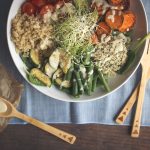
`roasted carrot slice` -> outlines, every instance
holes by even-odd
[[[108,3],[114,6],[117,6],[122,4],[123,0],[108,0]]]
[[[120,26],[119,31],[124,32],[125,32],[131,29],[131,27],[132,29],[136,21],[136,17],[133,13],[132,11],[128,11],[124,13],[123,16],[123,23],[121,27]]]
[[[111,5],[115,6],[114,9],[121,10],[125,10],[129,9],[130,5],[130,0],[108,0],[108,3]]]
[[[106,21],[107,25],[113,29],[118,29],[122,26],[123,20],[123,15],[122,11],[116,10],[109,10],[106,14],[105,19],[105,23]]]
[[[100,22],[98,25],[97,29],[96,27],[96,33],[98,36],[98,37],[102,35],[103,34],[108,34],[106,35],[110,34],[111,30],[111,29],[105,22]]]
[[[92,44],[98,44],[99,41],[97,35],[95,33],[91,36],[91,40]]]

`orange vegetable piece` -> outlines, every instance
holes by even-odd
[[[108,3],[113,6],[115,6],[115,9],[120,10],[127,10],[130,6],[130,0],[108,0]]]
[[[103,34],[108,34],[106,35],[110,34],[111,30],[111,28],[104,22],[100,22],[98,25],[97,29],[96,30],[97,35],[100,36]]]
[[[108,0],[109,4],[114,5],[112,6],[116,6],[121,5],[124,0]]]
[[[119,31],[124,32],[125,32],[131,29],[132,27],[133,29],[133,25],[134,26],[136,21],[136,17],[133,13],[132,11],[128,11],[124,13],[123,16],[123,23],[121,27],[120,26]]]
[[[118,29],[122,26],[123,20],[123,15],[122,11],[116,10],[109,10],[106,14],[105,19],[105,23],[106,21],[107,25],[113,29]]]
[[[99,41],[97,35],[94,33],[91,37],[91,42],[94,44],[98,44]]]

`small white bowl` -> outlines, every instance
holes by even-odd
[[[78,99],[76,99],[61,91],[53,86],[51,88],[45,87],[36,86],[30,83],[31,85],[39,91],[46,95],[55,99],[70,102],[80,102],[91,101],[102,98],[106,96],[120,88],[121,86],[125,84],[134,73],[138,67],[141,58],[145,47],[146,47],[147,43],[145,43],[144,47],[140,50],[133,65],[130,70],[126,73],[122,75],[117,75],[116,77],[109,80],[109,84],[112,91],[108,93],[105,92],[100,89],[97,89],[97,91],[91,94],[93,95],[89,96],[82,96]],[[10,53],[15,64],[17,68],[23,77],[28,81],[26,75],[24,64],[21,59],[17,52],[16,53],[15,47],[12,41],[11,40],[11,21],[15,16],[22,3],[25,1],[23,0],[14,0],[11,6],[8,18],[7,27],[7,37]],[[131,0],[131,7],[130,9],[136,14],[137,18],[137,20],[136,25],[134,30],[135,30],[134,34],[133,39],[136,39],[143,36],[143,35],[147,34],[148,30],[147,18],[146,15],[144,7],[141,1],[139,0]]]

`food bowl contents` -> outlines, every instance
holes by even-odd
[[[14,42],[16,49],[27,69],[27,77],[30,82],[38,86],[47,86],[48,89],[52,85],[69,94],[75,97],[79,97],[84,94],[90,95],[98,88],[102,90],[110,91],[108,78],[114,76],[122,70],[125,71],[131,64],[130,60],[132,36],[132,32],[136,23],[136,16],[130,9],[130,0],[93,0],[89,1],[85,0],[57,0],[53,1],[47,0],[27,0],[20,7],[20,9],[12,21],[11,32],[12,41]],[[140,42],[141,44],[136,49],[144,42],[143,38]]]

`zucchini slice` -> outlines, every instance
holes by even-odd
[[[57,78],[55,81],[57,85],[61,88],[70,88],[71,86],[70,82],[66,80],[63,81],[61,78]]]
[[[32,75],[31,74],[27,74],[27,77],[30,82],[35,85],[41,86],[45,86],[43,83]]]
[[[41,71],[39,69],[35,68],[33,68],[30,72],[31,75],[39,80],[45,85],[49,87],[51,86],[51,82],[50,78]]]
[[[60,54],[59,50],[55,50],[49,58],[49,62],[50,66],[54,68],[56,71],[59,65],[60,59]]]
[[[20,55],[21,58],[25,65],[29,70],[35,67],[35,66],[29,57],[25,57],[22,55]]]
[[[45,71],[46,75],[50,77],[50,79],[56,70],[52,67],[49,65],[49,64],[48,62],[45,66]]]
[[[60,66],[64,73],[66,74],[71,66],[71,59],[68,54],[63,51],[61,51],[60,58]]]
[[[58,78],[62,78],[63,77],[63,73],[62,69],[58,68],[60,69],[57,69],[55,73],[53,75],[53,80],[56,80]]]
[[[30,57],[33,63],[37,66],[38,66],[42,63],[41,62],[40,56],[38,51],[32,50],[30,52]]]

